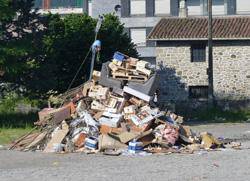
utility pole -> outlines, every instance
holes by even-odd
[[[212,37],[213,39],[212,31],[213,27],[212,20],[212,0],[208,0],[208,72],[207,70],[208,76],[208,97],[210,105],[213,106],[215,104],[213,86],[213,46]]]

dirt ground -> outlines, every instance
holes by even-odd
[[[234,181],[249,180],[250,176],[250,122],[243,124],[221,124],[201,125],[191,126],[195,132],[207,131],[213,133],[216,137],[233,138],[242,142],[242,150],[238,150],[228,149],[220,151],[210,152],[198,152],[194,154],[178,154],[162,155],[140,156],[135,157],[123,156],[116,157],[106,156],[99,154],[95,155],[77,154],[47,154],[41,153],[9,151],[5,150],[0,151],[0,181],[40,180],[45,181],[56,180],[71,181],[96,180],[96,181],[105,180],[125,181],[132,180],[142,180],[146,181],[150,180],[193,181],[207,180],[216,181],[214,180],[225,181],[231,180]]]

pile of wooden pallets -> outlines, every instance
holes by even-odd
[[[147,68],[148,62],[141,60],[129,57],[130,58],[125,59],[121,61],[119,60],[118,62],[115,58],[109,65],[110,70],[111,68],[111,75],[114,79],[131,81],[138,82],[143,82],[147,81],[152,73],[152,71],[151,70]]]
[[[28,134],[15,141],[10,147],[10,149],[41,151],[46,152],[83,152],[90,153],[103,152],[107,154],[148,153],[164,153],[168,154],[172,152],[176,153],[180,152],[187,153],[203,149],[208,150],[222,147],[223,143],[208,133],[196,134],[187,126],[183,126],[183,117],[178,115],[167,109],[162,110],[150,99],[146,99],[145,95],[141,96],[139,91],[127,91],[125,83],[122,90],[118,91],[113,87],[108,87],[98,84],[102,76],[101,72],[94,71],[92,80],[79,87],[68,92],[66,97],[70,97],[69,101],[65,101],[62,107],[46,108],[39,112],[39,121],[35,123],[40,129],[40,133],[37,132]],[[148,80],[152,73],[147,67],[147,62],[117,54],[109,65],[113,78],[118,79],[141,82]]]

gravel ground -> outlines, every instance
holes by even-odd
[[[95,181],[106,180],[124,181],[133,180],[151,180],[192,181],[209,180],[213,181],[217,180],[222,181],[227,180],[238,181],[249,180],[250,172],[250,124],[214,124],[208,125],[193,126],[192,129],[196,131],[207,131],[212,133],[217,136],[221,136],[231,138],[235,138],[242,141],[243,149],[239,150],[227,149],[223,151],[205,152],[198,152],[194,154],[182,154],[160,155],[130,157],[126,156],[113,157],[109,156],[104,156],[100,154],[95,155],[77,154],[50,154],[26,152],[8,151],[4,150],[0,151],[0,181],[39,180],[43,181],[58,180],[72,180],[76,181],[89,180],[97,180]]]

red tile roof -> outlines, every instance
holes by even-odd
[[[161,19],[148,36],[148,39],[155,40],[192,40],[207,39],[208,35],[208,21],[207,17],[201,17],[199,18],[165,18]],[[227,40],[234,39],[250,39],[250,16],[233,16],[229,17],[213,17],[213,39],[223,39]]]

